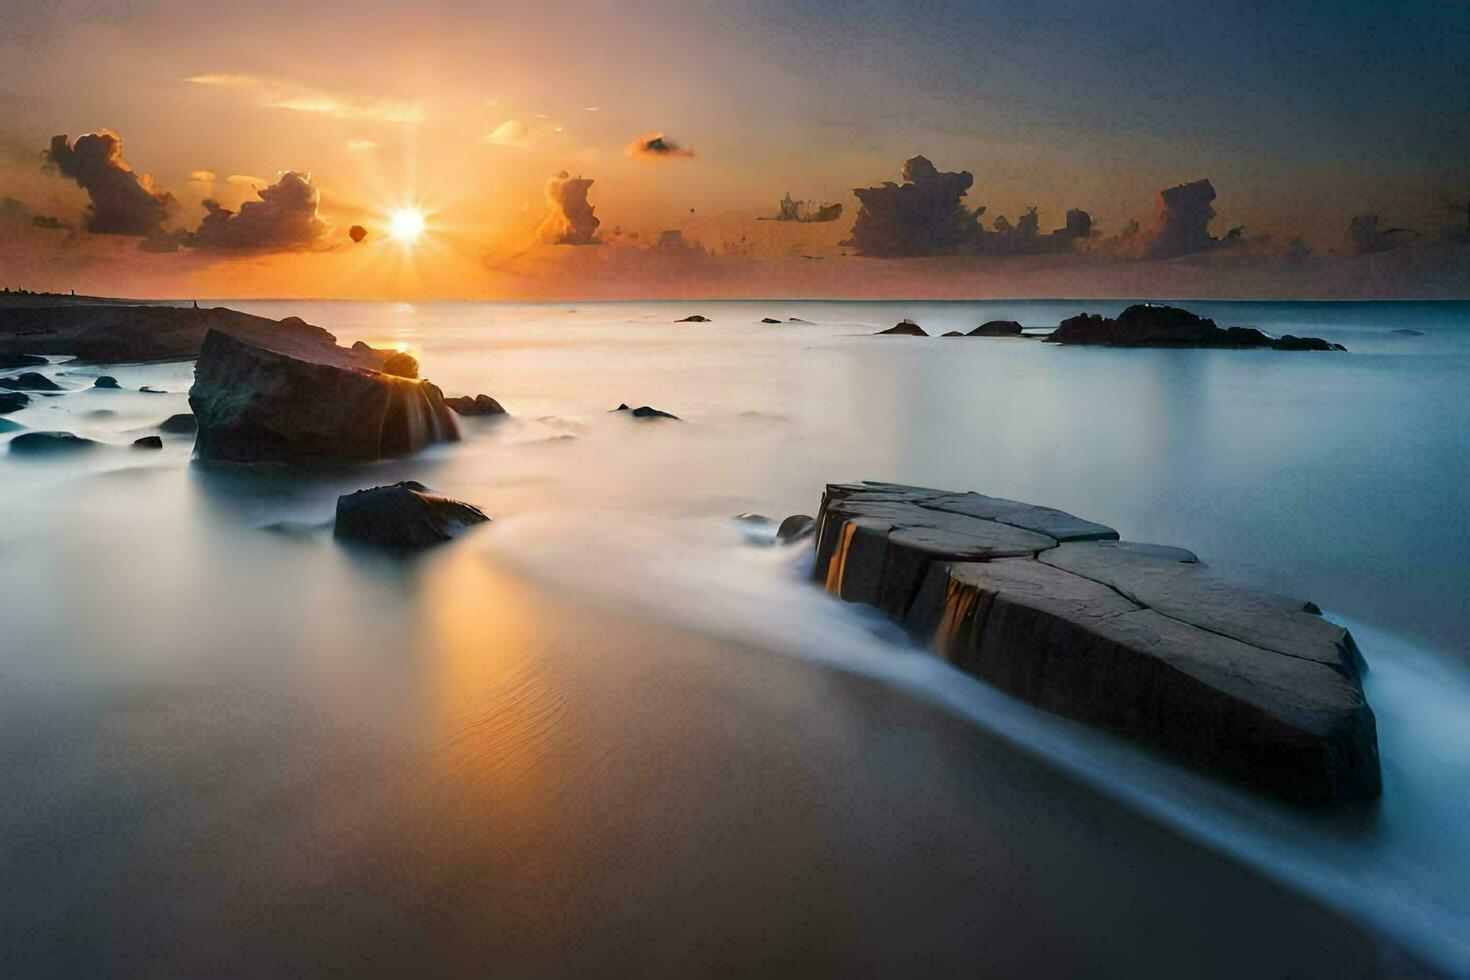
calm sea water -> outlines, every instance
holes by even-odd
[[[446,807],[495,810],[508,847],[523,847],[569,798],[566,771],[591,784],[636,764],[617,749],[646,737],[645,712],[692,710],[677,686],[701,676],[709,703],[749,705],[719,723],[731,745],[785,698],[824,711],[808,674],[784,675],[752,653],[711,658],[689,636],[762,651],[873,680],[1044,761],[1046,767],[1343,912],[1450,970],[1470,963],[1470,587],[1470,451],[1470,303],[1190,303],[1223,324],[1327,337],[1349,353],[1060,349],[1031,340],[870,337],[906,316],[936,335],[1002,317],[1039,330],[1081,310],[1115,314],[1125,302],[842,303],[789,301],[547,305],[319,303],[229,303],[268,316],[300,315],[350,341],[403,346],[447,393],[491,393],[513,417],[465,423],[465,443],[370,467],[244,470],[191,464],[188,437],[150,455],[125,446],[186,403],[190,364],[51,369],[58,382],[81,390],[98,372],[171,393],[78,391],[7,416],[22,427],[72,430],[113,445],[76,458],[39,462],[0,457],[0,669],[11,719],[4,760],[20,783],[3,820],[24,841],[34,929],[78,911],[75,889],[142,852],[156,872],[148,887],[189,890],[189,863],[166,861],[170,841],[206,826],[221,866],[248,877],[228,839],[242,821],[301,836],[320,823],[348,840],[370,812],[404,813],[371,785],[389,757],[427,739],[437,752],[424,799],[455,789]],[[1301,813],[1177,769],[1165,760],[1025,708],[907,648],[886,624],[804,586],[801,553],[754,546],[732,515],[814,513],[824,482],[866,478],[965,489],[1052,505],[1116,527],[1127,538],[1188,546],[1221,571],[1311,600],[1354,629],[1367,658],[1386,774],[1381,804],[1332,814]],[[482,506],[496,522],[422,560],[402,564],[334,544],[327,529],[338,493],[409,476]],[[297,887],[306,891],[350,872],[367,895],[387,869],[325,854]],[[638,423],[607,412],[621,402],[673,411],[686,423]],[[330,797],[305,791],[325,770],[339,774]],[[121,911],[94,936],[108,942],[130,921]],[[765,681],[729,672],[742,656]],[[125,849],[107,831],[131,827]],[[94,844],[69,857],[67,840]],[[696,312],[711,323],[673,323]]]

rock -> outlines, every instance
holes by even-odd
[[[403,378],[414,379],[418,377],[419,365],[415,358],[405,352],[395,352],[387,357],[383,362],[381,369],[383,373]]]
[[[145,393],[166,394],[169,392],[152,386],[145,386],[140,387],[139,391]]]
[[[290,353],[250,344],[220,332],[211,332],[204,342],[188,399],[199,426],[195,450],[200,459],[245,462],[309,460],[368,460],[405,455],[433,443],[458,439],[458,427],[438,388],[427,381],[400,378],[361,366],[363,354],[334,346]]]
[[[766,324],[778,324],[782,322],[778,319],[770,317],[763,317],[760,322]]]
[[[94,387],[100,389],[108,389],[112,390],[119,389],[120,385],[114,377],[103,375],[96,378],[94,382]]]
[[[0,433],[18,431],[26,428],[20,424],[8,419],[0,418]]]
[[[12,438],[9,444],[10,453],[30,455],[45,455],[85,451],[94,449],[101,445],[93,440],[81,437],[69,432],[59,431],[36,431],[22,433]]]
[[[793,316],[787,318],[787,322],[793,323],[808,324],[811,322],[798,317]]]
[[[709,318],[701,315],[691,315],[676,321],[681,323],[688,322],[711,322]]]
[[[778,527],[776,533],[776,541],[781,544],[792,544],[808,538],[814,534],[816,527],[815,519],[808,515],[802,514],[795,514],[785,518]]]
[[[1022,336],[1023,327],[1019,322],[1007,320],[992,320],[981,325],[968,333],[967,336],[990,337]]]
[[[0,352],[0,369],[11,369],[23,367],[40,366],[48,364],[48,358],[38,355],[10,352]]]
[[[171,434],[192,434],[198,431],[198,422],[196,417],[189,413],[181,413],[170,416],[157,426],[161,431]]]
[[[1116,320],[1097,315],[1083,314],[1064,320],[1045,340],[1057,344],[1127,347],[1180,347],[1237,349],[1266,348],[1281,350],[1346,350],[1342,346],[1317,338],[1300,338],[1288,335],[1277,340],[1252,327],[1219,328],[1213,321],[1177,307],[1136,304],[1124,310]]]
[[[36,372],[26,372],[14,377],[0,378],[0,388],[21,391],[63,391],[64,389],[51,380]]]
[[[946,337],[963,337],[967,335],[959,331],[949,331],[939,336]]]
[[[621,403],[613,412],[627,412],[633,417],[639,419],[666,419],[682,421],[678,416],[647,406],[630,409],[626,403]]]
[[[1316,802],[1377,796],[1381,792],[1376,724],[1361,687],[1362,658],[1348,631],[1312,613],[1313,606],[1227,581],[1181,548],[1118,541],[1111,529],[1052,509],[980,495],[882,483],[828,485],[818,517],[815,575],[833,594],[879,607],[955,666],[1046,710],[1150,743],[1202,769],[1230,776],[1289,799]]]
[[[462,396],[444,399],[446,405],[461,416],[489,416],[506,414],[505,410],[496,399],[484,394],[473,396]]]
[[[161,437],[153,435],[151,436],[146,436],[136,439],[132,444],[135,448],[152,449],[163,449],[163,443]]]
[[[0,391],[0,414],[17,411],[24,408],[30,401],[30,397],[21,392]]]
[[[888,335],[921,336],[925,337],[930,336],[922,328],[911,320],[905,319],[894,326],[885,330],[877,332],[876,336]]]
[[[468,527],[490,520],[481,510],[469,504],[432,493],[421,482],[404,482],[359,491],[338,497],[334,529],[337,536],[380,546],[402,548],[418,548],[451,540]]]

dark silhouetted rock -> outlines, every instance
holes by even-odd
[[[103,375],[105,376],[98,376],[94,382],[94,388],[112,390],[119,389],[120,385],[114,377]]]
[[[787,317],[787,322],[793,323],[808,324],[811,322],[798,317]]]
[[[414,379],[418,377],[419,366],[417,360],[405,352],[395,352],[387,357],[383,362],[381,369],[383,373],[403,378]]]
[[[459,414],[465,416],[490,416],[506,414],[505,410],[497,400],[485,394],[480,394],[475,396],[461,396],[444,399],[446,405]]]
[[[0,352],[0,369],[11,369],[45,365],[49,363],[48,359],[44,356],[22,353]]]
[[[405,455],[433,443],[458,439],[458,427],[438,388],[427,381],[404,379],[360,366],[365,354],[333,346],[290,354],[244,342],[223,333],[210,332],[200,353],[188,399],[199,429],[195,450],[200,459],[245,462],[308,460],[368,460]]]
[[[769,317],[765,317],[759,322],[766,324],[778,324],[782,322],[778,319]]]
[[[337,536],[375,545],[398,548],[417,548],[441,543],[452,539],[469,527],[489,520],[481,510],[469,504],[432,493],[421,483],[407,481],[359,491],[338,497],[334,529]]]
[[[963,337],[967,335],[959,331],[949,331],[939,336],[944,337]]]
[[[167,391],[151,386],[144,385],[138,390],[143,393],[165,394],[169,393]]]
[[[5,378],[0,378],[0,388],[18,391],[63,391],[62,387],[39,373],[33,372],[26,372],[17,376]]]
[[[354,243],[360,243],[367,237],[367,231],[362,225],[354,225],[350,227],[348,232],[349,236]]]
[[[710,322],[710,318],[697,314],[682,318],[676,321],[681,323],[686,322]]]
[[[1015,321],[1003,320],[993,320],[985,323],[969,332],[967,336],[984,337],[996,337],[1021,336],[1023,328],[1021,324]]]
[[[683,421],[677,416],[645,405],[637,408],[630,408],[625,402],[612,411],[629,413],[631,417],[639,419],[666,419]]]
[[[43,455],[71,453],[92,450],[101,445],[93,440],[81,437],[69,432],[59,431],[35,431],[22,433],[12,438],[9,444],[10,453],[29,455]]]
[[[21,392],[0,391],[0,414],[17,411],[24,408],[30,401],[29,396]]]
[[[796,514],[785,518],[778,527],[776,533],[777,542],[783,544],[791,544],[807,538],[814,534],[816,526],[815,519],[808,515]]]
[[[189,413],[180,413],[170,416],[157,426],[161,431],[171,434],[192,434],[198,431],[198,422],[196,417]]]
[[[1372,797],[1381,791],[1375,719],[1361,688],[1362,659],[1348,631],[1310,612],[1312,606],[1227,581],[1183,549],[1118,541],[1109,528],[1054,510],[986,496],[887,484],[837,484],[828,486],[817,521],[815,576],[834,594],[881,608],[955,666],[1044,709],[1155,745],[1194,765],[1248,782],[1286,798],[1312,802]]]
[[[151,436],[146,436],[136,439],[132,444],[135,448],[150,449],[163,449],[163,442],[160,436],[153,435]]]
[[[905,319],[894,326],[885,330],[877,332],[876,336],[888,335],[919,336],[925,337],[930,336],[919,325],[910,320]]]
[[[1174,347],[1235,349],[1268,348],[1280,350],[1346,350],[1341,346],[1316,338],[1299,338],[1289,335],[1279,339],[1271,338],[1255,328],[1245,327],[1221,328],[1212,320],[1176,307],[1136,304],[1127,308],[1115,319],[1085,313],[1065,320],[1045,340],[1057,344],[1126,347]]]

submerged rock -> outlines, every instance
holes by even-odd
[[[0,352],[0,369],[11,369],[23,367],[40,366],[50,363],[47,357],[39,355],[14,352]]]
[[[815,519],[808,515],[802,514],[794,514],[783,519],[776,532],[776,541],[781,544],[792,544],[811,536],[815,530]]]
[[[154,435],[141,437],[135,440],[132,444],[135,448],[152,449],[163,449],[163,443],[161,437]]]
[[[35,372],[26,372],[17,376],[5,378],[0,378],[0,388],[18,391],[64,391],[62,387],[43,375]]]
[[[96,378],[94,382],[94,387],[100,389],[119,389],[120,386],[115,377],[103,375]]]
[[[57,454],[91,450],[96,448],[101,444],[66,431],[35,431],[22,433],[12,438],[9,444],[9,451],[16,454],[33,455]]]
[[[340,537],[386,547],[413,548],[428,546],[450,540],[472,525],[490,520],[478,507],[433,493],[416,481],[405,482],[358,491],[338,498],[333,532]]]
[[[1021,336],[1023,331],[1022,325],[1018,321],[1006,320],[992,320],[981,325],[969,332],[966,336],[987,337]]]
[[[877,332],[874,336],[892,335],[915,336],[926,337],[930,335],[912,320],[904,319],[894,326],[885,330]]]
[[[833,594],[879,607],[955,666],[1046,710],[1151,743],[1202,769],[1229,775],[1290,799],[1313,802],[1377,796],[1381,790],[1375,719],[1361,688],[1362,659],[1348,631],[1306,610],[1301,602],[1228,582],[1183,549],[1118,541],[1111,529],[1052,509],[977,495],[887,484],[829,484],[817,522],[815,575]]]
[[[179,413],[169,417],[159,424],[158,428],[165,433],[174,434],[191,434],[198,431],[198,422],[196,417],[189,413]]]
[[[631,408],[625,403],[621,403],[613,412],[627,412],[633,417],[639,419],[668,419],[678,421],[682,421],[678,416],[659,410],[647,405],[636,408]]]
[[[313,460],[369,460],[410,454],[434,442],[458,440],[458,426],[439,389],[429,382],[392,376],[362,365],[372,354],[333,347],[287,353],[244,342],[221,332],[211,332],[204,342],[188,399],[199,426],[195,452],[201,459],[246,462]]]
[[[505,410],[497,400],[485,394],[480,394],[475,396],[461,396],[444,399],[445,404],[459,415],[466,416],[489,416],[506,414]]]
[[[710,322],[710,318],[698,314],[687,316],[676,321],[680,323],[689,322]]]
[[[169,392],[152,386],[145,385],[138,390],[143,393],[166,394]]]
[[[4,391],[0,393],[0,414],[17,411],[26,407],[30,400],[29,396],[21,392]]]
[[[1277,340],[1252,327],[1220,328],[1214,321],[1177,307],[1136,304],[1127,308],[1115,319],[1089,314],[1083,314],[1063,320],[1054,332],[1045,338],[1048,342],[1071,345],[1089,345],[1123,347],[1180,347],[1237,349],[1266,348],[1281,350],[1307,350],[1340,351],[1345,347],[1317,338],[1300,338],[1288,335]]]

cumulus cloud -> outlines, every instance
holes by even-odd
[[[0,219],[12,224],[27,224],[36,228],[52,230],[70,230],[71,226],[63,222],[58,217],[35,214],[21,201],[13,197],[7,196],[0,200]]]
[[[328,92],[281,79],[243,74],[202,74],[189,77],[186,81],[200,85],[241,90],[251,93],[261,106],[293,111],[326,114],[337,118],[369,120],[396,123],[415,123],[425,120],[424,108],[420,102],[387,99],[371,96]]]
[[[1159,190],[1155,200],[1155,216],[1153,224],[1143,235],[1141,257],[1153,259],[1167,258],[1210,250],[1220,244],[1220,240],[1208,234],[1208,224],[1217,215],[1212,206],[1217,194],[1208,178]]]
[[[596,232],[600,222],[587,199],[588,192],[594,181],[583,177],[572,178],[565,170],[546,181],[545,194],[550,211],[538,230],[538,237],[543,243],[577,245],[597,243]]]
[[[88,231],[101,234],[134,235],[146,237],[158,235],[174,201],[172,193],[154,188],[150,176],[133,171],[123,159],[121,138],[108,130],[80,136],[73,145],[64,134],[54,137],[44,156],[46,163],[62,175],[73,180],[88,193],[91,202],[84,223]]]
[[[885,181],[881,186],[853,189],[861,206],[853,227],[851,244],[860,254],[891,257],[941,254],[955,251],[977,237],[979,215],[984,209],[969,210],[960,202],[973,184],[973,176],[969,171],[941,172],[924,156],[915,156],[904,163],[901,174],[903,185]]]
[[[490,133],[485,136],[485,141],[492,144],[508,146],[522,146],[529,145],[531,141],[529,130],[522,122],[512,119],[504,122]]]
[[[235,213],[212,200],[202,202],[208,213],[188,243],[197,247],[231,249],[291,249],[308,247],[316,243],[325,233],[326,225],[317,215],[319,194],[309,175],[286,170],[278,181],[257,191],[259,200],[247,201]]]
[[[661,132],[653,132],[632,141],[627,148],[626,153],[630,158],[648,160],[661,160],[693,157],[695,152],[683,148],[676,142]]]

